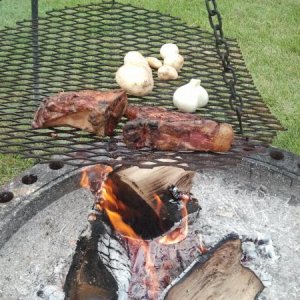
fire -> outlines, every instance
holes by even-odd
[[[85,188],[90,189],[90,183],[88,174],[88,170],[86,169],[85,169],[82,174],[80,184],[81,187]]]
[[[198,234],[198,238],[199,242],[198,248],[201,254],[205,254],[209,251],[208,250],[205,246],[203,241],[202,236],[201,234]]]
[[[111,180],[106,180],[102,186],[102,191],[101,198],[103,199],[100,203],[101,207],[106,213],[110,221],[116,232],[117,232],[124,236],[131,238],[140,240],[141,239],[132,228],[132,227],[127,224],[123,221],[122,217],[126,212],[127,208],[125,204],[117,199],[113,191]]]
[[[161,210],[163,206],[163,203],[159,196],[156,194],[154,194],[154,200],[152,205],[151,206],[153,210],[154,210],[158,217],[159,215],[160,217]]]
[[[82,173],[80,184],[81,187],[90,189],[93,192],[97,192],[100,188],[102,183],[107,175],[108,174],[114,170],[109,166],[100,165],[96,165],[94,166],[85,168]]]
[[[147,286],[150,299],[156,299],[159,288],[159,283],[154,263],[151,254],[151,244],[156,243],[167,245],[176,244],[185,239],[188,233],[187,204],[190,199],[188,195],[182,193],[177,200],[180,201],[181,206],[182,220],[180,227],[173,230],[161,238],[149,242],[142,239],[129,224],[126,223],[125,220],[130,220],[136,216],[139,212],[133,211],[120,199],[117,196],[115,191],[116,187],[112,181],[107,175],[112,172],[112,168],[107,166],[97,165],[96,166],[83,170],[81,181],[80,183],[82,187],[90,189],[96,198],[94,206],[96,210],[100,211],[105,213],[115,231],[119,233],[131,243],[137,246],[143,259],[137,259],[134,264],[138,269],[142,270],[143,267],[146,272],[145,281]],[[158,195],[154,193],[152,203],[150,203],[151,207],[159,218],[161,214],[164,204]]]
[[[116,232],[129,239],[130,243],[134,243],[139,244],[142,251],[143,251],[144,261],[145,262],[141,261],[137,264],[141,264],[140,268],[144,267],[148,276],[147,283],[149,291],[154,296],[157,292],[158,286],[158,281],[156,275],[155,268],[152,260],[150,248],[148,243],[141,238],[134,230],[131,226],[125,223],[122,217],[128,213],[129,208],[120,200],[116,196],[113,190],[113,184],[109,178],[102,184],[101,198],[103,199],[100,203],[103,210],[104,210]],[[158,205],[157,205],[158,211],[160,210],[159,205],[161,205],[159,201],[157,201]],[[155,295],[153,299],[156,299]]]

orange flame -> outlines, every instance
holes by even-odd
[[[102,207],[105,211],[110,221],[116,232],[127,238],[129,238],[132,243],[140,243],[140,247],[142,248],[144,253],[145,263],[144,267],[149,278],[147,279],[149,292],[153,295],[153,299],[157,298],[156,297],[157,291],[159,287],[154,265],[151,256],[151,252],[148,243],[141,238],[133,229],[133,228],[124,222],[122,217],[128,209],[124,203],[117,198],[113,190],[112,183],[110,179],[104,182],[102,186],[102,192],[101,197],[104,199],[101,203]]]
[[[84,169],[82,173],[81,181],[80,182],[80,186],[84,188],[88,188],[89,190],[90,186],[90,181],[88,175],[88,170],[86,169]]]
[[[124,203],[118,200],[114,193],[110,180],[108,180],[103,183],[102,188],[102,196],[103,200],[101,203],[102,207],[105,211],[110,221],[116,232],[117,232],[124,236],[135,239],[142,240],[129,225],[124,222],[122,218],[123,212],[125,212],[127,208]]]
[[[127,238],[128,238],[131,243],[138,243],[144,254],[144,262],[139,262],[140,267],[144,267],[147,274],[146,279],[149,293],[151,299],[156,299],[158,294],[159,284],[154,264],[151,255],[151,242],[144,241],[134,230],[134,229],[123,220],[123,216],[130,215],[129,209],[122,201],[118,199],[114,191],[113,183],[109,177],[107,180],[107,174],[113,171],[110,166],[97,165],[85,169],[82,174],[80,185],[85,188],[89,188],[94,193],[97,198],[95,204],[95,208],[99,211],[104,211],[109,219],[115,231]],[[169,245],[177,243],[185,239],[188,233],[187,207],[186,206],[190,198],[187,196],[183,196],[182,201],[182,222],[180,227],[175,229],[158,240],[159,244]],[[159,217],[163,207],[163,203],[159,196],[155,194],[151,207]]]
[[[151,203],[151,207],[155,212],[158,215],[156,216],[160,216],[161,210],[163,206],[163,203],[159,196],[156,194],[154,194],[154,196],[153,203]]]
[[[85,168],[82,173],[80,184],[81,187],[91,189],[91,181],[93,181],[97,182],[101,184],[107,174],[113,171],[113,170],[110,166],[106,166],[98,164],[98,165],[93,166]],[[91,177],[94,177],[92,180]]]

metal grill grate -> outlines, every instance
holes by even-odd
[[[172,95],[177,87],[186,83],[192,78],[200,78],[204,87],[208,90],[210,97],[209,105],[197,112],[204,117],[232,124],[239,137],[239,124],[235,113],[231,108],[228,101],[230,92],[223,79],[221,63],[215,48],[214,35],[195,27],[189,27],[176,18],[156,12],[117,3],[111,8],[111,1],[103,1],[102,3],[50,11],[44,18],[40,18],[37,25],[27,21],[18,22],[16,28],[7,28],[0,31],[0,153],[18,153],[24,157],[37,159],[42,163],[59,157],[67,163],[85,165],[97,163],[124,163],[133,164],[149,160],[156,165],[162,162],[158,159],[163,159],[165,164],[177,165],[187,163],[196,168],[209,164],[237,157],[243,150],[248,150],[243,139],[238,140],[232,151],[226,154],[194,153],[187,152],[175,153],[145,150],[139,151],[129,151],[122,142],[121,133],[123,121],[116,131],[116,136],[112,138],[100,138],[76,129],[68,128],[43,129],[35,130],[31,129],[31,121],[41,99],[61,91],[88,89],[113,89],[117,87],[114,77],[116,71],[122,63],[124,54],[132,50],[139,50],[145,55],[158,55],[161,45],[167,42],[175,42],[179,47],[186,62],[177,81],[160,82],[154,72],[155,88],[153,93],[143,98],[129,97],[129,103],[163,106],[172,109]],[[242,120],[243,124],[244,136],[257,143],[269,143],[281,127],[277,120],[273,117],[259,95],[247,70],[236,40],[227,40],[231,50],[231,60],[236,69],[237,79],[236,90],[242,96],[244,103]],[[38,37],[36,33],[35,26],[38,26]]]

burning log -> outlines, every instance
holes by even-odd
[[[77,243],[77,247],[73,259],[72,264],[67,275],[64,287],[65,295],[65,299],[75,300],[98,299],[107,300],[118,299],[122,299],[123,295],[128,289],[130,277],[130,264],[126,250],[119,240],[101,220],[97,220],[91,224],[89,228],[82,234]]]
[[[161,235],[170,229],[174,224],[182,219],[182,207],[185,206],[188,214],[196,211],[200,208],[197,200],[193,198],[189,193],[192,183],[194,172],[189,172],[179,168],[169,167],[158,167],[150,170],[134,167],[117,172],[109,173],[107,182],[111,188],[111,192],[114,196],[115,200],[122,203],[119,207],[118,211],[122,216],[123,221],[135,230],[138,235],[145,239],[150,239]],[[126,209],[121,209],[122,205],[125,205]],[[180,189],[187,193],[179,192]],[[186,201],[184,203],[184,196]]]
[[[232,237],[224,240],[213,250],[206,262],[196,262],[187,272],[183,272],[178,282],[171,284],[164,295],[167,293],[165,300],[169,300],[218,299],[225,299],[238,300],[242,299],[247,300],[253,300],[263,289],[263,284],[253,272],[247,268],[242,266],[240,262],[242,254],[241,243],[240,239]]]
[[[97,214],[101,214],[107,222],[114,226],[119,224],[115,230],[121,234],[126,235],[130,232],[129,227],[134,229],[136,235],[145,239],[150,239],[158,236],[169,230],[174,224],[182,219],[183,207],[190,213],[198,211],[200,207],[197,200],[192,197],[189,193],[192,185],[192,179],[195,173],[186,171],[181,168],[167,166],[150,169],[143,169],[135,167],[130,168],[119,171],[114,171],[109,167],[98,165],[84,170],[81,182],[82,186],[90,189],[95,196],[94,212],[90,215],[89,220],[91,221],[95,219]],[[179,189],[186,192],[179,192]],[[131,232],[130,236],[134,236]]]
[[[187,192],[191,191],[192,184],[192,180],[195,174],[195,172],[185,170],[181,168],[168,166],[164,166],[151,169],[142,169],[138,167],[133,167],[122,170],[118,172],[118,177],[119,175],[121,181],[125,183],[138,194],[149,204],[153,199],[153,194],[160,194],[165,192],[170,185],[174,185],[178,187],[178,189]]]
[[[103,224],[98,224],[97,230],[92,230],[90,234],[88,230],[82,234],[77,243],[77,247],[73,259],[72,264],[67,275],[64,287],[65,294],[65,298],[75,300],[91,299],[94,297],[101,297],[101,299],[113,299],[117,297],[117,291],[118,289],[115,280],[99,258],[97,248],[97,242],[104,230]]]
[[[173,183],[186,190],[190,190],[193,173],[185,171],[179,168],[167,167],[156,168],[152,170],[145,170],[137,168],[132,168],[116,172],[104,166],[94,166],[84,171],[82,178],[82,185],[90,188],[96,198],[94,207],[97,211],[94,221],[90,225],[90,230],[89,234],[84,233],[78,241],[76,253],[73,258],[73,262],[68,274],[65,285],[66,299],[117,299],[135,298],[135,288],[140,285],[139,293],[143,295],[156,295],[171,282],[167,279],[170,268],[177,276],[183,265],[175,262],[165,262],[167,257],[181,257],[175,244],[183,241],[187,245],[182,247],[189,250],[183,252],[187,257],[194,259],[198,252],[197,248],[191,245],[191,240],[186,239],[187,233],[187,213],[199,210],[198,201],[187,192],[181,192]],[[165,223],[170,227],[183,218],[182,222],[163,236],[152,241],[146,240],[145,236],[152,236],[155,228],[157,236],[166,232]],[[156,271],[163,263],[164,267],[161,273],[164,277],[163,282],[156,281]],[[154,203],[151,195],[155,195],[156,203]]]

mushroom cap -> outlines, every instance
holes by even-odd
[[[164,65],[158,69],[158,75],[159,79],[164,80],[173,80],[178,78],[178,74],[175,68],[170,66]]]
[[[146,59],[140,52],[136,51],[130,51],[125,55],[124,60],[124,64],[143,64],[148,65],[148,63]]]
[[[116,74],[116,80],[120,87],[124,89],[128,94],[138,96],[143,96],[149,94],[152,90],[154,86],[154,81],[152,75],[151,69],[142,65],[127,64],[119,68]]]
[[[172,43],[166,43],[168,44],[164,44],[160,49],[160,54],[162,58],[166,58],[168,55],[173,54],[179,54],[179,49],[177,45]]]
[[[178,72],[183,67],[184,61],[184,57],[182,55],[174,53],[171,53],[171,54],[165,57],[164,61],[164,65],[168,65],[174,67]]]

